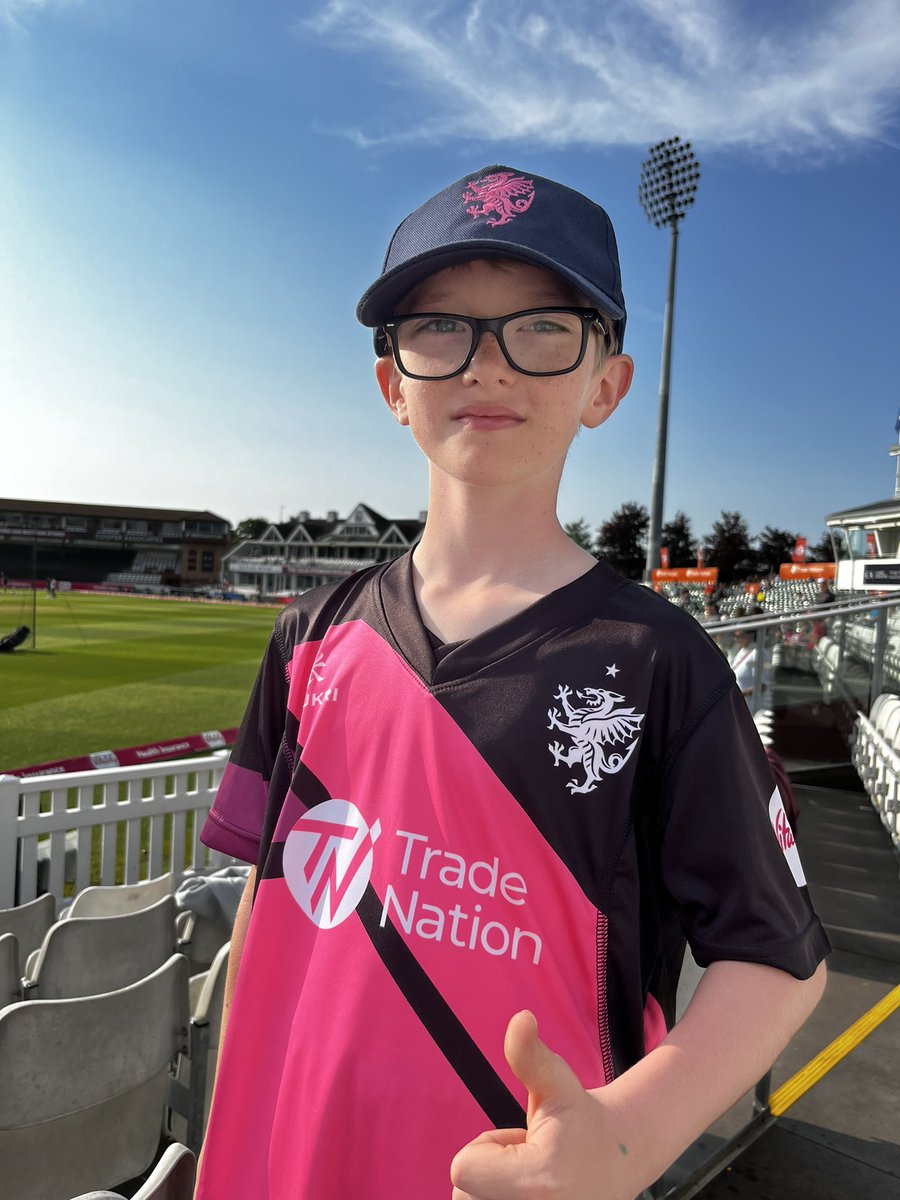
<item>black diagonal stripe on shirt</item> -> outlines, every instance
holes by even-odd
[[[370,883],[357,907],[357,913],[378,955],[415,1014],[459,1078],[496,1128],[526,1128],[526,1113],[491,1065],[389,919],[381,924],[383,905]],[[309,811],[332,797],[320,779],[298,758],[293,772],[292,789]],[[266,840],[267,851],[258,879],[284,878],[283,858],[284,843],[270,840],[274,831],[274,822]]]
[[[389,919],[382,925],[382,903],[370,883],[357,907],[357,913],[376,951],[418,1018],[462,1082],[496,1128],[527,1128],[525,1111],[503,1082]]]

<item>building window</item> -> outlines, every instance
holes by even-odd
[[[211,572],[213,569],[214,557],[212,551],[202,551],[202,570],[205,572]]]

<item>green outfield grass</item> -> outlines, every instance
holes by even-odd
[[[61,592],[55,601],[41,591],[37,594],[37,648],[32,650],[30,640],[11,654],[0,654],[0,772],[61,758],[156,741],[239,725],[276,611],[238,603],[212,604]],[[32,625],[31,593],[0,590],[0,637],[20,624]]]

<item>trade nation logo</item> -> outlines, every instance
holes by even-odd
[[[285,880],[295,901],[311,920],[322,929],[333,929],[354,912],[369,882],[374,858],[374,845],[382,831],[379,819],[370,828],[357,807],[347,800],[331,799],[316,806],[297,820],[284,845],[283,864]]]

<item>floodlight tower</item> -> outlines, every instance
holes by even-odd
[[[679,224],[689,207],[694,204],[700,174],[699,165],[688,141],[683,143],[677,135],[650,148],[649,156],[642,165],[639,193],[639,200],[649,220],[658,228],[669,227],[671,234],[668,288],[664,319],[657,436],[653,471],[650,522],[644,582],[650,583],[652,571],[659,563],[666,462],[672,333]]]

